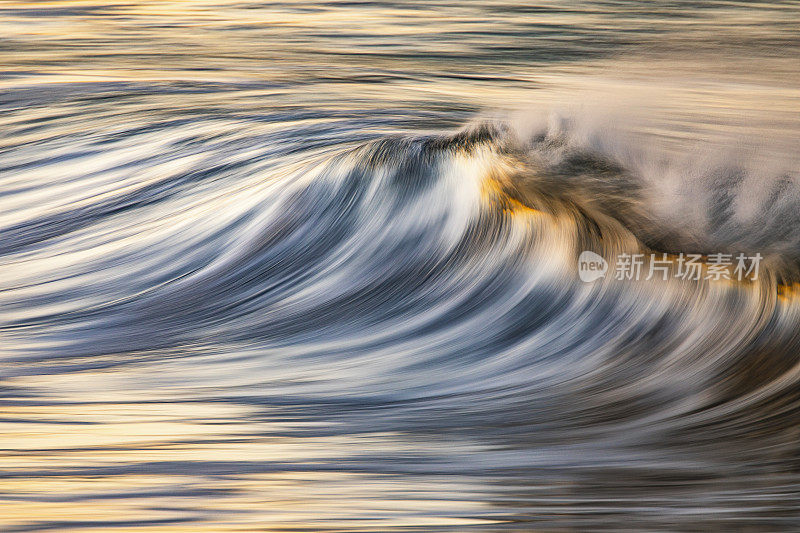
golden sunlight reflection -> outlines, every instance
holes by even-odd
[[[0,468],[5,473],[0,483],[4,525],[12,530],[35,516],[78,523],[117,524],[120,531],[132,531],[143,524],[159,531],[239,531],[248,527],[273,530],[292,529],[326,516],[325,527],[371,532],[385,527],[454,526],[491,522],[481,519],[440,516],[432,523],[426,513],[447,514],[451,504],[446,493],[463,504],[465,494],[475,490],[468,478],[456,485],[451,478],[400,481],[390,474],[378,475],[320,469],[327,457],[335,456],[344,462],[353,444],[350,437],[317,437],[311,447],[307,439],[271,436],[285,432],[288,424],[248,422],[252,411],[221,403],[89,403],[6,406],[0,429]],[[412,447],[392,435],[368,434],[356,440],[360,453]],[[378,513],[384,517],[362,526],[362,520]],[[476,511],[484,506],[477,501],[472,504]],[[433,500],[423,496],[429,493],[437,494]],[[200,503],[208,497],[214,502]],[[161,521],[178,523],[158,525]]]

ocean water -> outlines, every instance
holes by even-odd
[[[800,3],[715,1],[381,2],[92,1],[0,2],[0,531],[26,531],[346,531],[350,532],[651,531],[800,531],[800,293]],[[613,262],[620,253],[762,254],[758,279],[579,279],[577,259],[587,249]]]

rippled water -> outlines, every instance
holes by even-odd
[[[352,2],[3,2],[0,6],[0,526],[3,531],[795,531],[800,529],[800,311],[796,273],[800,252],[800,5],[796,2]],[[765,259],[757,281],[579,281],[575,262],[583,249],[610,259],[620,252],[761,253]]]

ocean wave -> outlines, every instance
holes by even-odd
[[[748,168],[726,165],[705,169],[690,191],[665,181],[678,174],[667,163],[652,164],[630,148],[614,152],[560,121],[528,132],[510,120],[478,121],[455,133],[385,135],[378,131],[353,140],[341,119],[256,124],[224,119],[199,122],[167,118],[154,126],[64,138],[46,153],[21,151],[8,160],[2,187],[10,213],[3,226],[2,355],[7,376],[75,372],[154,361],[178,360],[184,380],[210,384],[197,369],[211,367],[212,380],[233,379],[259,388],[258,404],[303,406],[304,418],[329,424],[328,434],[370,432],[465,436],[489,446],[491,469],[593,469],[623,470],[634,487],[649,472],[707,479],[744,468],[755,477],[797,460],[799,316],[793,269],[798,257],[796,183],[791,173],[775,173],[766,193],[753,198]],[[620,253],[761,252],[766,257],[759,280],[742,282],[674,279],[633,282],[609,277],[587,285],[576,275],[577,257],[585,249],[609,259]],[[759,505],[773,498],[768,489],[731,498],[739,505]],[[366,471],[390,471],[398,465],[361,457]],[[448,461],[428,464],[427,472],[448,471]],[[692,225],[673,212],[692,208]],[[673,205],[663,205],[663,190],[672,189]],[[33,121],[16,132],[37,131]]]

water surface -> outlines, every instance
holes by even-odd
[[[800,256],[800,86],[800,5],[796,2],[344,2],[213,2],[2,2],[0,11],[0,529],[6,531],[788,531],[800,529],[799,312],[795,270]],[[575,260],[587,248],[610,259],[620,252],[759,252],[766,258],[756,282],[578,280]]]

